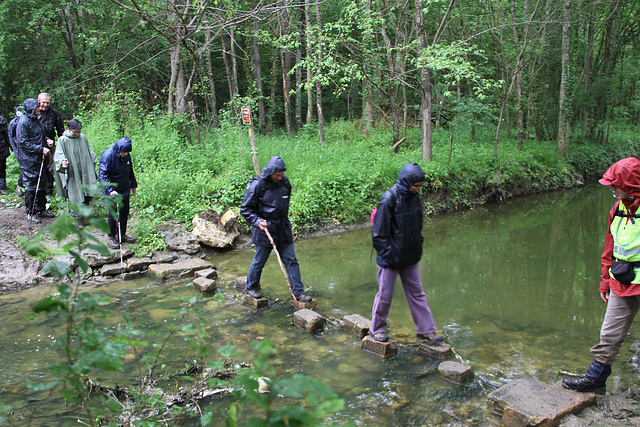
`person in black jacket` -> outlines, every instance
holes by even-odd
[[[54,141],[54,146],[51,147],[51,151],[55,153],[55,143],[64,133],[64,125],[60,113],[51,106],[51,98],[50,94],[44,92],[39,94],[38,99],[40,110],[39,120],[48,139]],[[46,195],[52,195],[55,178],[55,169],[53,161],[53,156],[47,156],[45,165],[48,177],[46,189]]]
[[[21,115],[23,115],[24,111],[24,105],[16,107],[15,117],[10,120],[8,127],[8,131],[9,141],[15,157],[18,158],[19,147],[17,145],[17,124]],[[24,175],[21,170],[20,172],[16,189],[16,194],[20,197],[24,196]]]
[[[4,117],[0,116],[0,195],[7,195],[8,193],[6,185],[6,160],[9,156],[11,152],[11,147],[8,132],[8,123]]]
[[[100,158],[99,169],[99,181],[105,185],[104,194],[112,197],[117,195],[121,195],[121,202],[118,203],[118,219],[114,218],[111,209],[109,209],[108,216],[108,223],[110,228],[108,246],[112,249],[116,249],[120,248],[121,243],[134,243],[136,239],[127,235],[127,225],[130,207],[130,196],[136,194],[137,182],[133,169],[130,153],[132,150],[132,143],[129,137],[123,137],[114,143],[112,147],[105,149]],[[118,225],[121,227],[118,231]]]
[[[421,259],[423,239],[422,232],[423,220],[422,205],[419,193],[424,183],[425,175],[418,163],[409,163],[402,168],[395,186],[385,192],[379,202],[373,221],[372,233],[373,245],[377,252],[378,275],[377,275],[379,290],[375,297],[372,312],[372,317],[369,333],[376,341],[387,342],[389,337],[386,333],[387,319],[393,296],[397,276],[400,276],[414,322],[416,326],[417,337],[435,343],[443,342],[443,338],[435,333],[437,329],[423,289],[417,262]]]
[[[299,302],[308,302],[313,299],[309,296],[305,295],[298,262],[294,250],[292,229],[288,214],[291,186],[289,181],[285,174],[286,168],[284,161],[279,156],[273,156],[264,167],[261,174],[249,182],[241,207],[241,214],[252,228],[252,242],[255,246],[256,253],[249,269],[245,291],[253,298],[261,298],[260,287],[261,274],[271,252],[272,246],[264,230],[268,230],[272,237],[286,269],[291,286],[291,291]]]
[[[46,198],[45,191],[48,177],[44,170],[46,158],[50,153],[50,149],[53,145],[53,141],[46,138],[38,118],[40,112],[38,102],[32,98],[24,100],[25,113],[20,116],[16,128],[16,157],[21,169],[25,186],[25,207],[29,221],[39,223],[41,217],[52,218],[54,215],[46,210]]]

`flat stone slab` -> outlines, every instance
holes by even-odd
[[[115,276],[124,273],[126,270],[126,264],[124,264],[124,269],[118,261],[118,263],[110,264],[106,264],[101,267],[100,271],[100,275],[105,276]]]
[[[183,277],[193,275],[195,271],[211,268],[212,264],[199,258],[193,258],[170,264],[163,263],[150,265],[148,271],[150,275],[162,280],[172,277]]]
[[[248,295],[245,295],[243,302],[244,304],[254,308],[256,309],[260,309],[264,308],[268,306],[268,302],[267,298],[264,297],[260,298],[253,298]]]
[[[363,316],[359,314],[353,314],[344,316],[341,324],[341,328],[357,335],[361,338],[365,337],[369,331],[371,321]]]
[[[202,293],[216,293],[217,287],[215,280],[204,277],[196,277],[193,281],[195,288]]]
[[[361,343],[361,348],[365,350],[379,355],[385,358],[391,357],[396,355],[398,350],[397,345],[395,341],[381,342],[374,340],[370,335],[366,335],[363,339]]]
[[[312,310],[316,308],[316,301],[317,300],[313,299],[310,301],[305,303],[305,302],[290,300],[289,307],[296,311],[304,309],[307,309]]]
[[[293,323],[298,326],[310,332],[314,332],[323,329],[325,320],[321,315],[311,310],[307,309],[302,309],[297,311],[293,315]]]
[[[143,257],[139,258],[130,258],[125,261],[125,266],[128,271],[134,271],[147,270],[149,266],[155,262],[149,257]]]
[[[214,280],[218,278],[218,274],[216,269],[214,268],[209,268],[201,270],[195,272],[194,275],[197,277],[203,277],[205,278]]]
[[[116,250],[110,250],[111,255],[107,257],[93,250],[87,250],[82,252],[81,255],[87,264],[92,268],[101,267],[102,265],[114,263],[117,261],[120,262],[120,249]],[[129,248],[123,248],[123,259],[127,259],[133,255],[133,251]]]
[[[471,382],[474,377],[474,373],[472,367],[464,363],[455,361],[446,361],[439,364],[438,371],[439,376],[449,381],[459,384],[465,384]]]
[[[435,358],[442,359],[448,357],[453,354],[451,345],[445,343],[435,344],[425,342],[421,342],[418,347],[419,352]]]
[[[592,393],[580,393],[564,389],[560,381],[552,385],[548,385],[534,378],[522,378],[511,382],[490,393],[487,398],[487,407],[490,411],[502,416],[501,425],[512,426],[558,426],[562,418],[572,413],[576,414],[588,407],[596,404],[596,395]]]
[[[245,276],[240,277],[236,278],[235,285],[236,289],[240,291],[244,291],[246,287],[247,277]]]

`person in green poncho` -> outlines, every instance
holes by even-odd
[[[71,205],[88,204],[92,201],[92,196],[89,192],[89,188],[97,183],[97,176],[95,166],[98,161],[98,157],[90,145],[85,135],[81,133],[82,125],[76,118],[69,121],[67,129],[58,141],[54,157],[56,176],[56,184],[59,196],[66,197]],[[77,219],[80,219],[75,212],[71,211],[71,216]]]

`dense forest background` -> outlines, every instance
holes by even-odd
[[[446,127],[452,135],[464,127],[474,141],[476,127],[491,125],[496,151],[504,130],[517,136],[519,146],[528,140],[556,140],[561,153],[566,154],[571,137],[607,143],[611,124],[622,121],[637,127],[640,116],[640,2],[625,0],[398,0],[252,1],[236,0],[54,0],[47,2],[28,0],[4,0],[0,5],[0,113],[12,117],[15,106],[43,91],[51,93],[54,107],[60,110],[65,121],[82,111],[100,115],[105,104],[126,132],[128,116],[159,112],[182,117],[183,135],[191,142],[200,138],[200,130],[218,129],[226,121],[236,123],[240,107],[251,107],[257,132],[265,136],[280,128],[289,136],[305,126],[313,126],[320,142],[325,142],[324,124],[340,119],[356,121],[365,137],[378,122],[391,125],[390,145],[404,139],[407,128],[421,128],[423,160],[430,160],[432,127]]]

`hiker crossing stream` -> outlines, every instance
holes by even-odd
[[[440,361],[420,351],[411,316],[399,282],[389,317],[388,337],[398,343],[398,353],[389,359],[361,349],[361,337],[344,331],[338,324],[345,316],[357,314],[369,319],[376,289],[376,260],[371,258],[370,227],[296,241],[296,250],[305,287],[317,303],[313,310],[329,320],[321,330],[309,332],[293,324],[289,291],[275,257],[269,260],[262,274],[262,292],[270,303],[259,310],[244,304],[244,294],[235,288],[235,279],[245,276],[253,255],[251,248],[222,252],[205,259],[217,269],[215,298],[206,295],[197,303],[213,359],[217,348],[233,344],[238,360],[253,361],[252,342],[268,339],[279,354],[270,359],[277,376],[302,373],[322,380],[345,400],[345,407],[328,421],[341,423],[352,420],[358,425],[376,426],[457,424],[496,425],[500,421],[487,411],[487,393],[519,377],[532,377],[549,384],[559,381],[558,370],[576,371],[590,363],[589,346],[595,341],[605,310],[598,294],[599,264],[607,212],[611,205],[610,191],[591,183],[582,190],[534,196],[445,215],[426,217],[424,251],[420,266],[424,289],[439,331],[458,358],[473,367],[475,377],[463,387],[442,380],[436,373]],[[55,291],[55,286],[45,285],[0,296],[0,360],[0,400],[19,409],[42,397],[24,388],[25,381],[45,382],[51,379],[47,367],[60,362],[60,352],[46,348],[63,332],[63,325],[37,317],[28,321],[29,304]],[[199,321],[197,316],[176,314],[186,299],[199,294],[192,282],[194,277],[161,281],[151,277],[89,285],[82,289],[111,297],[106,323],[123,324],[125,314],[140,331],[154,331],[164,340],[166,328]],[[177,336],[167,340],[168,367],[177,367],[195,355],[186,342]],[[40,425],[56,425],[65,409],[53,400],[37,411]],[[137,354],[127,354],[124,373],[106,373],[103,378],[121,383],[132,371]],[[623,376],[629,365],[620,364],[614,368],[613,376]],[[229,406],[229,399],[210,399],[209,405]],[[621,360],[633,356],[628,344],[624,345]]]

